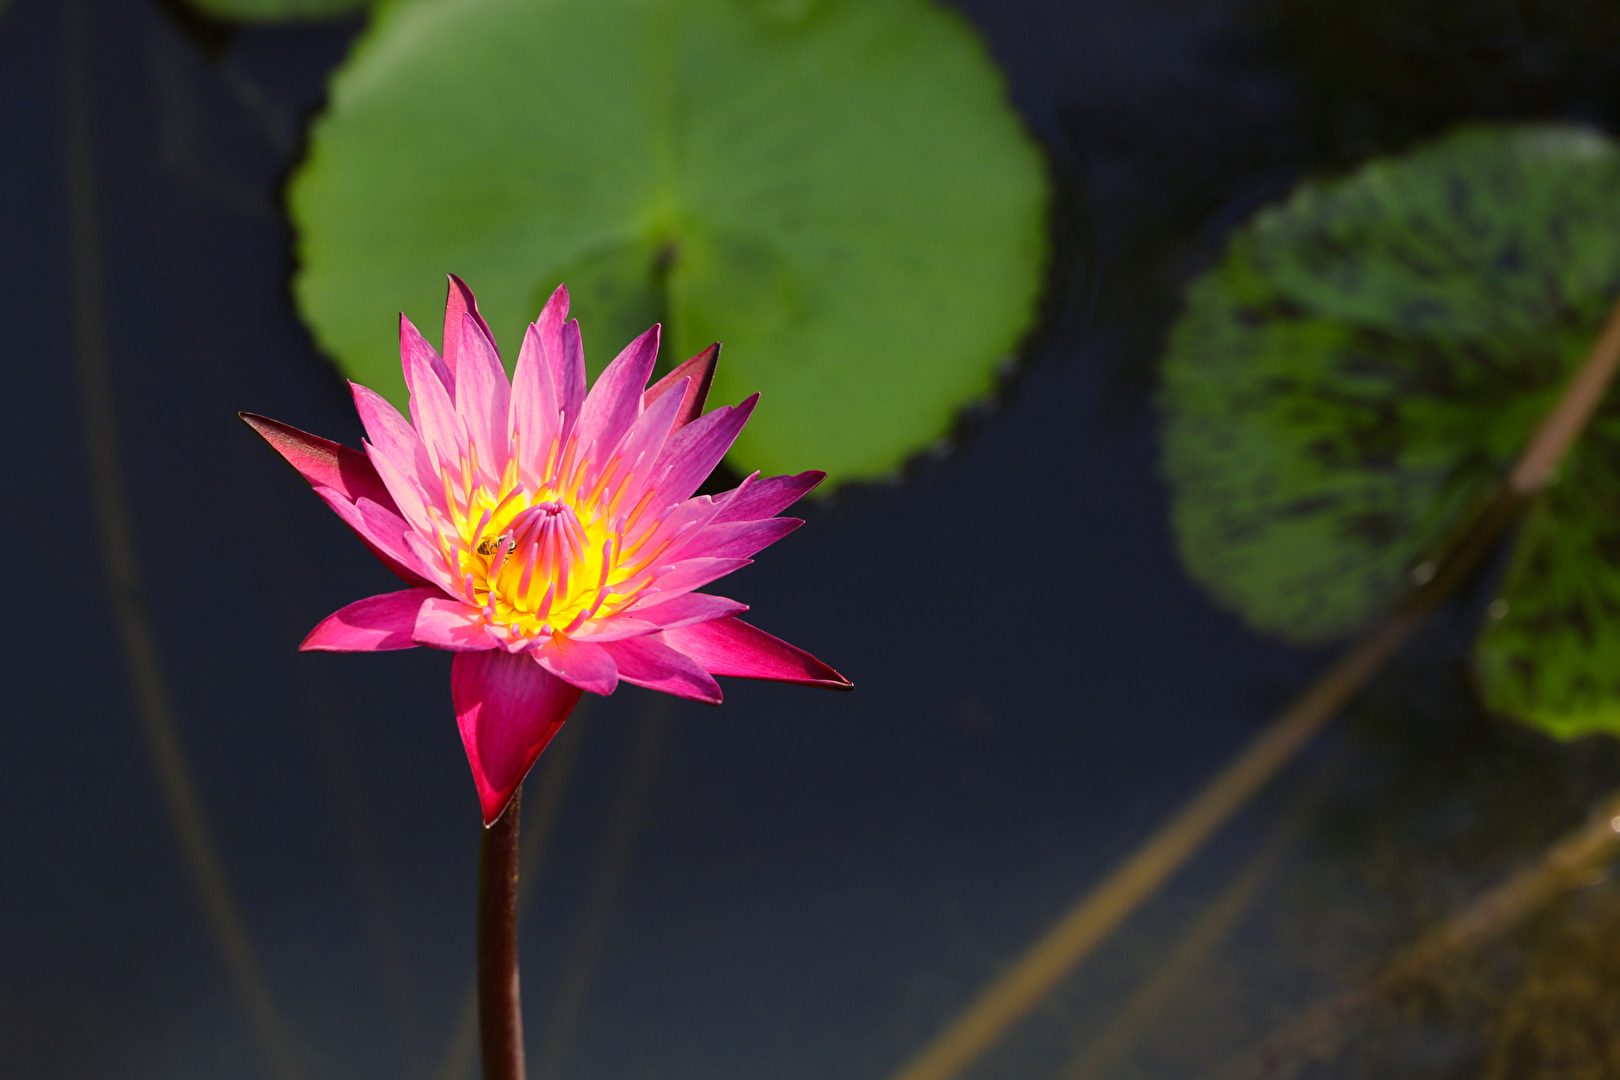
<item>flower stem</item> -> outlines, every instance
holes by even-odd
[[[477,927],[477,973],[481,1048],[484,1080],[525,1080],[525,1071],[517,947],[517,910],[521,787],[500,817],[483,831],[480,848]]]

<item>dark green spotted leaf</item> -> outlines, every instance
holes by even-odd
[[[1301,643],[1321,642],[1352,632],[1393,602],[1509,465],[1588,349],[1620,286],[1620,153],[1606,138],[1581,128],[1516,126],[1466,129],[1402,158],[1374,161],[1344,179],[1303,184],[1285,204],[1264,211],[1235,235],[1221,264],[1191,287],[1185,313],[1173,332],[1163,373],[1164,471],[1171,485],[1177,544],[1192,575],[1255,627]],[[1620,621],[1613,598],[1620,597],[1620,433],[1609,405],[1533,516],[1478,656],[1487,703],[1564,734],[1605,725],[1620,731]]]
[[[946,432],[961,405],[990,391],[996,366],[1015,349],[1035,310],[1045,252],[1045,178],[1039,155],[1005,102],[1000,77],[960,17],[928,0],[400,0],[383,6],[332,87],[330,108],[314,127],[309,157],[289,190],[301,261],[295,295],[318,340],[349,375],[403,401],[392,322],[401,308],[430,335],[437,329],[447,271],[470,283],[510,361],[524,325],[559,281],[569,284],[594,371],[652,320],[666,323],[666,365],[720,339],[726,346],[713,400],[727,403],[761,390],[761,406],[733,452],[738,465],[772,471],[824,468],[837,480],[883,475]]]
[[[1486,702],[1496,710],[1525,718],[1557,735],[1572,736],[1600,729],[1620,734],[1620,417],[1612,407],[1561,466],[1558,481],[1542,495],[1528,517],[1501,592],[1492,605],[1477,646],[1477,671]]]

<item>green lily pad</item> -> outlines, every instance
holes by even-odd
[[[347,16],[364,10],[372,0],[189,0],[192,6],[207,15],[227,21],[257,22],[309,21]]]
[[[560,280],[569,283],[594,370],[655,318],[666,323],[665,363],[681,361],[715,339],[726,344],[713,399],[730,402],[761,390],[762,405],[732,454],[739,466],[777,472],[821,467],[840,480],[889,474],[911,453],[944,435],[961,405],[990,391],[997,365],[1016,348],[1035,311],[1045,258],[1046,178],[1040,156],[1006,103],[1000,77],[961,18],[925,0],[466,0],[403,0],[383,6],[331,88],[330,108],[314,127],[309,156],[289,190],[300,259],[295,295],[319,342],[349,375],[403,401],[392,321],[401,308],[428,333],[438,326],[447,271],[471,284],[497,337],[513,355],[524,324]]]
[[[1620,149],[1597,133],[1566,126],[1470,127],[1399,159],[1376,160],[1343,179],[1303,184],[1284,204],[1264,211],[1234,236],[1222,263],[1192,286],[1163,364],[1164,472],[1171,486],[1177,546],[1192,575],[1256,628],[1305,644],[1326,641],[1356,630],[1399,598],[1433,553],[1492,489],[1588,350],[1620,287]],[[1620,731],[1620,544],[1614,538],[1620,507],[1620,414],[1609,404],[1578,447],[1561,484],[1544,497],[1519,542],[1516,563],[1478,650],[1486,703],[1563,734],[1603,726]]]
[[[1620,420],[1612,408],[1561,467],[1559,480],[1543,494],[1527,518],[1512,563],[1477,644],[1476,669],[1486,702],[1496,710],[1525,718],[1554,734],[1567,737],[1600,730],[1620,733]]]

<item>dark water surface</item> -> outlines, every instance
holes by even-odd
[[[522,959],[536,1078],[885,1078],[1240,747],[1327,662],[1259,639],[1210,604],[1178,570],[1156,463],[1151,370],[1183,283],[1217,255],[1227,230],[1301,177],[1409,144],[1466,117],[1620,118],[1620,19],[1591,4],[979,0],[961,5],[985,35],[1061,182],[1050,316],[1000,407],[974,416],[959,450],[894,485],[845,492],[729,586],[765,627],[819,654],[858,682],[850,696],[733,681],[719,710],[625,688],[579,715],[539,769],[562,797],[528,904]],[[454,1042],[470,979],[477,806],[449,707],[447,655],[425,650],[360,657],[297,654],[300,637],[329,611],[393,580],[233,415],[248,408],[355,445],[361,434],[340,379],[312,347],[287,297],[291,241],[278,196],[308,118],[358,24],[213,33],[145,0],[85,0],[81,49],[62,0],[13,0],[0,19],[0,132],[5,152],[0,295],[9,359],[0,416],[8,462],[8,702],[0,767],[0,1076],[212,1080],[280,1077],[199,900],[157,778],[117,620],[132,610],[150,622],[147,690],[160,682],[295,1075],[460,1080]],[[1466,597],[1201,855],[969,1075],[976,1078],[1198,1077],[1373,970],[1391,951],[1542,850],[1620,778],[1607,745],[1556,746],[1477,714],[1462,663],[1476,605]],[[1420,1001],[1356,1024],[1353,1049],[1297,1071],[1309,1076],[1616,1076],[1537,1069],[1538,1016],[1617,1008],[1566,986],[1572,970],[1620,971],[1614,898],[1601,882],[1513,939],[1437,978]],[[1235,914],[1108,1064],[1082,1057],[1223,894]],[[115,426],[86,431],[74,281],[105,296],[100,320]],[[93,479],[117,467],[140,587],[114,595],[101,557]],[[74,64],[89,77],[94,223],[70,196]],[[545,799],[530,779],[530,822]]]

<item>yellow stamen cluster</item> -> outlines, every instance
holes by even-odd
[[[571,438],[565,454],[553,443],[544,474],[554,477],[533,490],[520,479],[515,454],[496,485],[481,471],[473,449],[457,471],[446,470],[443,477],[448,519],[432,508],[440,552],[464,600],[482,610],[486,620],[517,641],[570,632],[589,619],[609,616],[638,600],[652,582],[653,561],[670,547],[646,512],[656,496],[649,487],[627,513],[621,508],[631,487],[616,457],[585,485],[589,462],[573,463],[575,444]]]

